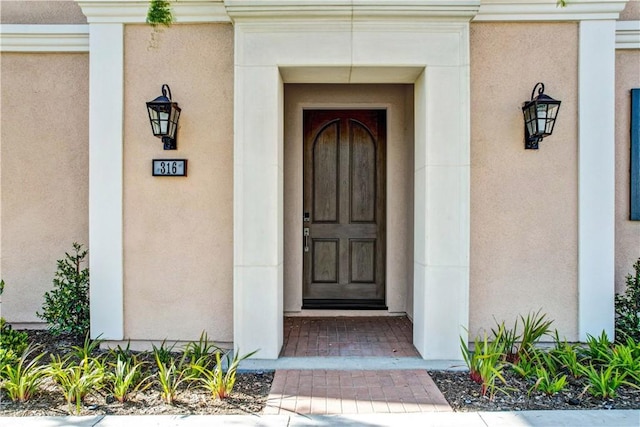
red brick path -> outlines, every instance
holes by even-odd
[[[435,412],[451,411],[451,408],[425,370],[340,371],[336,370],[277,370],[264,414],[329,414]]]
[[[396,317],[334,317],[320,318],[298,317],[286,317],[284,321],[284,343],[281,357],[343,356],[420,357],[412,343],[412,323],[405,315]]]

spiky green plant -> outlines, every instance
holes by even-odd
[[[587,334],[586,346],[581,349],[581,356],[588,359],[592,362],[605,365],[610,363],[612,355],[612,347],[613,345],[611,341],[604,330],[603,330],[600,336],[595,337],[591,335]]]
[[[471,379],[481,385],[481,392],[482,396],[488,395],[491,401],[497,391],[507,392],[502,388],[497,387],[496,380],[500,380],[504,384],[506,384],[503,374],[504,362],[503,362],[505,350],[503,341],[500,336],[505,332],[501,325],[498,330],[494,335],[494,340],[491,342],[485,332],[482,342],[478,336],[474,341],[474,350],[471,352],[466,342],[460,338],[463,357],[469,369]]]
[[[8,364],[4,366],[4,381],[2,381],[2,386],[11,400],[15,402],[26,402],[36,393],[49,371],[48,366],[39,365],[39,361],[44,355],[44,353],[38,353],[35,357],[31,357],[32,353],[39,351],[40,347],[36,346],[28,346],[18,360],[16,364]]]
[[[174,351],[175,343],[170,346],[167,346],[166,339],[161,342],[160,347],[156,347],[155,344],[152,344],[152,352],[155,358],[160,360],[164,364],[168,364],[174,360]]]
[[[520,317],[523,329],[520,338],[520,346],[518,351],[520,355],[530,352],[535,345],[539,342],[542,337],[549,334],[551,325],[554,320],[546,320],[546,313],[542,313],[540,308],[536,313],[531,312],[525,317],[521,315]]]
[[[543,366],[539,366],[535,368],[536,374],[536,380],[529,392],[535,389],[548,395],[553,395],[563,390],[566,385],[567,377],[566,375],[554,375]]]
[[[59,385],[68,404],[70,413],[80,414],[82,408],[82,404],[86,396],[90,393],[98,391],[103,387],[105,376],[105,368],[103,363],[99,359],[93,358],[85,358],[76,362],[71,356],[61,360],[60,356],[52,356],[52,361],[50,365],[50,369],[53,380]],[[71,410],[75,401],[75,412]]]
[[[162,361],[158,353],[156,351],[154,354],[158,371],[158,380],[161,390],[161,396],[164,401],[169,404],[173,404],[177,396],[179,386],[185,381],[189,379],[189,377],[185,375],[185,369],[181,369],[174,359]]]
[[[615,398],[617,394],[617,389],[624,384],[631,385],[625,379],[627,374],[614,365],[597,367],[592,364],[588,365],[583,368],[585,376],[588,382],[587,389],[592,396],[603,398],[601,399]]]
[[[131,396],[138,392],[146,389],[151,385],[150,376],[142,378],[142,372],[144,368],[144,362],[140,362],[134,357],[129,359],[124,359],[117,357],[115,363],[110,363],[106,378],[107,386],[114,398],[121,403],[129,400]]]
[[[202,375],[199,380],[204,388],[209,391],[214,399],[224,399],[228,397],[232,391],[235,384],[237,369],[241,361],[250,357],[256,353],[257,350],[239,357],[239,351],[234,352],[233,358],[230,358],[229,352],[225,353],[225,357],[224,364],[221,358],[221,351],[215,352],[216,364],[212,370],[205,367],[196,366],[195,369],[199,371]]]
[[[190,342],[185,346],[180,364],[183,367],[187,369],[186,375],[192,379],[198,376],[199,371],[195,367],[197,366],[206,368],[212,363],[211,356],[215,353],[222,350],[212,342],[211,343],[208,339],[207,333],[203,331],[200,336],[199,340],[196,342]]]

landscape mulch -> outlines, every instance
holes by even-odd
[[[606,399],[594,397],[586,389],[584,379],[577,380],[570,378],[566,387],[563,391],[551,396],[532,389],[533,381],[523,379],[508,370],[505,374],[506,385],[499,384],[500,389],[492,398],[480,395],[480,385],[471,380],[467,372],[453,371],[429,371],[430,375],[449,403],[455,411],[489,411],[611,409],[640,409],[640,390],[627,386],[619,387],[616,398]],[[213,399],[209,392],[193,385],[182,387],[175,402],[170,405],[162,401],[159,388],[155,385],[133,396],[130,401],[123,403],[116,402],[105,390],[88,396],[82,407],[81,415],[96,415],[195,414],[199,415],[228,414],[260,414],[265,407],[273,379],[273,372],[247,372],[238,374],[234,389],[229,398],[222,400]],[[70,414],[70,409],[56,385],[48,379],[43,385],[41,392],[27,403],[12,403],[5,394],[0,395],[0,416],[50,416]],[[31,342],[41,345],[43,351],[64,356],[71,345],[82,345],[78,342],[64,337],[53,337],[46,331],[28,331]]]

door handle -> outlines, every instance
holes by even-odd
[[[310,229],[307,227],[306,226],[303,230],[304,242],[304,252],[309,252],[309,241]]]

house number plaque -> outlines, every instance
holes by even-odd
[[[153,159],[153,176],[187,176],[187,159]]]

